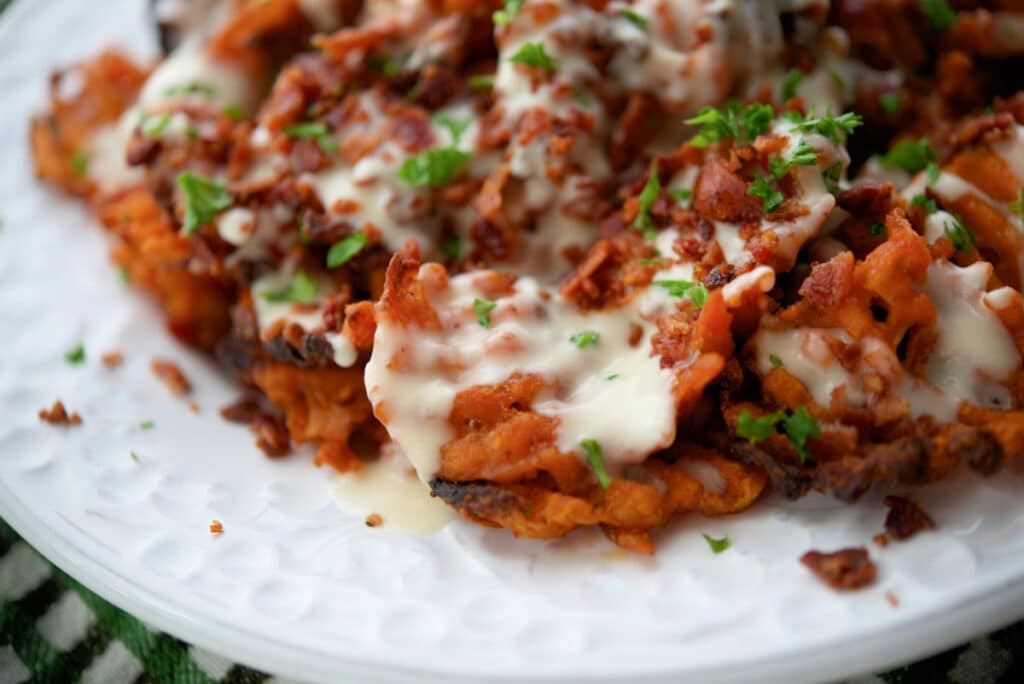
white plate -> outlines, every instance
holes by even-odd
[[[731,520],[684,519],[658,535],[656,558],[627,557],[595,534],[576,534],[555,543],[514,540],[509,533],[455,522],[433,537],[412,538],[368,527],[339,511],[328,497],[327,472],[313,468],[307,454],[270,462],[254,448],[248,432],[217,418],[216,409],[234,398],[233,384],[204,359],[172,343],[146,299],[122,286],[107,261],[107,242],[83,210],[33,181],[26,143],[28,115],[41,108],[49,69],[115,41],[143,54],[149,35],[142,0],[86,0],[20,1],[0,19],[1,147],[3,151],[0,258],[0,515],[52,560],[110,601],[183,639],[268,671],[325,682],[348,676],[361,681],[579,679],[730,682],[830,680],[916,659],[1024,615],[1024,480],[1008,474],[986,482],[969,474],[918,494],[941,529],[871,552],[881,567],[876,587],[844,596],[823,588],[796,560],[806,549],[865,544],[881,529],[884,512],[876,497],[852,508],[813,496],[794,506],[770,500]],[[178,358],[194,382],[202,412],[194,415],[151,376],[147,364],[156,355]],[[85,417],[82,428],[60,429],[38,423],[35,411],[59,397]],[[110,372],[97,363],[101,351],[123,349],[126,367]],[[699,534],[729,535],[733,548],[714,557]],[[81,340],[90,355],[85,366],[69,367],[61,357]],[[213,518],[224,521],[225,534],[213,539],[206,528]],[[900,599],[896,609],[884,599],[887,591]],[[143,420],[155,420],[156,430],[140,430]]]

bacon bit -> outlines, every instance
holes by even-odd
[[[897,597],[890,591],[889,591],[884,594],[885,601],[886,600],[892,608],[899,608],[900,603]]]
[[[118,351],[113,351],[102,354],[101,361],[104,366],[112,369],[121,366],[124,361],[124,356],[122,352]]]
[[[815,305],[825,307],[834,306],[846,298],[853,283],[853,278],[855,262],[852,252],[844,251],[825,263],[814,265],[810,274],[799,287],[799,294]]]
[[[381,526],[383,523],[383,519],[380,515],[376,513],[372,513],[366,517],[365,522],[366,526],[373,528]]]
[[[174,362],[162,359],[154,359],[151,363],[151,368],[153,372],[168,388],[173,394],[180,395],[188,394],[191,390],[191,385],[189,381],[178,365]]]
[[[54,425],[73,426],[82,424],[82,418],[76,411],[69,415],[62,401],[57,400],[50,409],[40,409],[38,413],[40,420]]]
[[[898,540],[905,540],[924,530],[934,529],[935,523],[919,505],[909,499],[898,496],[886,496],[883,502],[890,509],[884,523],[887,534],[892,538]]]
[[[825,553],[813,550],[806,553],[800,558],[800,562],[834,590],[857,590],[872,584],[876,578],[877,568],[864,547],[852,547],[829,553]]]
[[[271,458],[277,458],[288,454],[291,449],[291,440],[289,431],[283,422],[265,414],[261,414],[250,422],[250,429],[256,437],[256,446],[263,451],[265,455]]]
[[[221,521],[214,519],[209,526],[209,530],[212,535],[220,535],[224,533],[223,525]]]
[[[874,536],[873,539],[874,543],[880,547],[887,547],[889,540],[888,534],[881,533]]]
[[[247,397],[241,397],[233,403],[220,409],[219,412],[223,418],[231,422],[246,424],[251,424],[256,418],[262,414],[262,410],[259,401],[255,399]]]
[[[200,413],[200,407],[197,402],[193,400],[189,400],[188,407],[190,411],[197,414]]]

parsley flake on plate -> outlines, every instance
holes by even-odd
[[[490,314],[498,304],[494,301],[475,298],[473,304],[473,310],[476,315],[478,323],[481,327],[489,328],[491,324],[491,318]]]
[[[335,268],[348,262],[366,246],[367,240],[365,234],[360,231],[352,234],[332,245],[327,254],[327,268]]]
[[[580,444],[584,451],[588,462],[592,468],[602,489],[607,490],[611,483],[611,479],[606,470],[601,448],[598,442],[592,438],[582,439]]]
[[[183,228],[184,234],[190,235],[196,232],[200,226],[207,224],[213,220],[217,213],[228,208],[232,205],[232,197],[228,192],[225,183],[190,172],[182,172],[177,175],[177,184],[185,196],[186,204]]]

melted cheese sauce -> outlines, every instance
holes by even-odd
[[[599,441],[608,467],[641,461],[652,451],[669,445],[675,436],[675,404],[672,392],[674,377],[652,353],[650,338],[655,329],[650,320],[676,306],[662,287],[651,287],[620,310],[584,313],[528,276],[517,281],[514,294],[498,299],[488,328],[480,325],[473,310],[473,300],[484,297],[479,286],[486,273],[471,273],[450,278],[448,287],[434,294],[431,302],[443,322],[441,333],[405,329],[387,320],[379,321],[372,355],[366,370],[367,391],[375,409],[383,417],[391,437],[403,448],[422,479],[427,480],[438,470],[440,448],[454,436],[447,420],[456,394],[469,387],[500,383],[514,374],[538,374],[552,386],[532,407],[537,413],[559,419],[557,446],[564,452],[580,452],[580,440],[588,438]],[[596,343],[581,349],[570,338],[586,331],[599,335]],[[692,267],[680,266],[658,275],[667,279],[692,275]],[[430,264],[421,268],[421,278],[430,279]]]

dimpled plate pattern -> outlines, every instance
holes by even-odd
[[[917,658],[1024,615],[1024,478],[1009,473],[989,481],[968,474],[918,493],[940,529],[872,552],[881,567],[878,584],[860,593],[840,596],[822,587],[796,560],[806,549],[866,544],[885,517],[879,494],[851,508],[814,496],[792,505],[769,499],[739,517],[714,520],[684,518],[659,534],[655,558],[628,557],[591,532],[552,542],[515,540],[508,533],[455,522],[433,537],[409,537],[370,528],[338,511],[328,495],[327,473],[312,467],[308,453],[270,462],[253,447],[248,431],[220,420],[215,410],[235,397],[232,383],[207,360],[174,344],[145,298],[122,285],[107,262],[108,243],[83,209],[33,181],[26,142],[28,116],[43,107],[48,70],[114,42],[145,56],[150,37],[141,0],[68,0],[58,3],[21,1],[0,20],[3,172],[0,188],[0,322],[0,514],[42,552],[108,599],[161,629],[254,666],[301,679],[324,681],[521,680],[528,677],[561,680],[727,681],[790,682],[834,679]],[[201,412],[194,414],[152,377],[147,366],[154,355],[176,358],[193,380]],[[59,397],[85,417],[84,427],[64,430],[39,423],[35,411]],[[124,350],[127,364],[116,370],[103,369],[97,357],[110,348]],[[716,557],[699,533],[730,536],[733,548]],[[89,353],[86,365],[65,365],[62,355],[81,340]],[[206,529],[213,518],[223,521],[225,533],[214,539]],[[884,599],[887,591],[900,599],[896,609]]]

